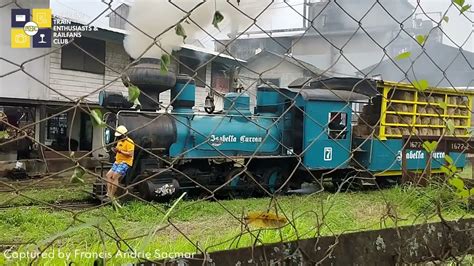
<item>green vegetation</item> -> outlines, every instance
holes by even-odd
[[[83,201],[87,200],[91,198],[90,192],[91,184],[84,184],[72,187],[56,188],[48,189],[36,188],[34,189],[22,190],[18,193],[14,192],[4,192],[0,193],[0,207],[9,207],[20,206],[37,205],[43,203],[51,203],[75,201]]]
[[[115,211],[111,206],[95,207],[89,209],[65,211],[54,210],[38,206],[9,208],[0,212],[0,242],[6,249],[11,247],[11,251],[34,251],[37,244],[42,249],[53,243],[44,253],[56,252],[55,258],[42,258],[40,264],[50,265],[63,264],[65,259],[58,255],[70,254],[69,261],[91,265],[95,259],[94,255],[101,253],[112,258],[111,263],[137,262],[132,254],[121,253],[114,255],[119,245],[124,253],[131,248],[141,256],[146,255],[152,258],[195,252],[199,249],[213,251],[252,245],[257,235],[261,244],[313,237],[319,233],[323,235],[331,235],[346,232],[376,229],[432,221],[438,221],[437,206],[441,209],[444,218],[450,220],[473,215],[455,195],[448,185],[439,186],[433,185],[426,188],[400,187],[385,190],[352,192],[333,194],[325,192],[312,195],[278,197],[276,201],[266,198],[230,200],[222,200],[218,202],[185,200],[178,203],[175,209],[170,212],[169,220],[174,226],[161,222],[170,205],[132,201],[124,204],[122,209]],[[291,224],[279,229],[248,230],[239,222],[248,211],[264,211],[268,209],[286,216]],[[50,201],[60,195],[69,195],[80,198],[85,195],[80,190],[72,192],[68,188],[62,189],[43,190],[42,192],[29,191],[30,197]],[[153,229],[158,229],[150,244],[143,248],[144,239]],[[15,253],[1,253],[0,264],[14,262],[7,259]],[[23,264],[29,260],[25,259],[17,262]]]
[[[463,170],[460,174],[460,177],[465,178],[472,179],[472,167],[470,163],[466,165]]]

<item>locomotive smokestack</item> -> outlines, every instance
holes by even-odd
[[[141,92],[139,98],[141,105],[141,110],[159,110],[159,94],[174,87],[176,83],[176,75],[171,70],[164,74],[161,70],[161,60],[152,58],[142,58],[135,64],[126,71],[122,77],[122,81],[125,86],[134,85],[138,87]]]

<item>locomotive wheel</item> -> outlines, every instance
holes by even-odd
[[[147,201],[151,201],[153,197],[153,196],[150,192],[149,184],[148,181],[143,181],[136,185],[136,187],[140,198],[141,198]],[[137,177],[137,180],[141,180],[145,179],[147,177],[139,175],[140,178],[138,179]]]
[[[273,167],[266,171],[263,176],[263,179],[265,183],[265,187],[269,190],[270,193],[274,194],[275,192],[278,194],[282,194],[285,192],[286,188],[281,188],[282,186],[285,182],[286,181],[285,176],[283,170],[279,167]]]
[[[252,195],[255,186],[258,186],[254,182],[248,175],[247,171],[245,171],[241,168],[236,168],[231,170],[226,177],[225,181],[230,183],[226,184],[226,189],[228,192],[229,197],[234,198],[241,196]]]

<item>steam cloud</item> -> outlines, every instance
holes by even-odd
[[[135,0],[127,19],[131,23],[127,23],[126,29],[129,34],[125,37],[124,44],[125,49],[132,58],[138,58],[154,42],[147,34],[153,37],[160,35],[158,39],[161,46],[166,52],[170,53],[174,50],[179,50],[183,42],[182,37],[176,34],[173,25],[186,16],[188,12],[198,5],[203,0],[174,0],[170,2],[163,0]],[[190,18],[212,35],[235,33],[246,29],[254,22],[245,15],[242,12],[253,18],[260,14],[272,0],[244,0],[238,5],[236,0],[231,0],[229,4],[226,0],[208,0],[196,9],[192,11]],[[187,35],[186,41],[191,40],[197,40],[208,37],[208,34],[204,32],[192,22],[188,20],[189,23],[185,22],[181,23]],[[155,45],[143,55],[145,57],[160,58],[163,53],[162,49]],[[220,32],[211,24],[216,10],[221,12],[225,19],[219,24]],[[165,30],[171,27],[168,31]]]

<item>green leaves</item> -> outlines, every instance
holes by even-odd
[[[464,188],[464,182],[461,178],[457,177],[454,177],[448,180],[448,182],[449,184],[459,190],[463,190]]]
[[[175,33],[179,36],[183,37],[183,43],[187,37],[186,33],[182,25],[181,24],[177,24],[175,28]]]
[[[427,152],[431,153],[435,151],[437,147],[438,143],[437,141],[431,141],[433,142],[428,141],[424,141],[422,145],[422,146]]]
[[[101,111],[102,110],[97,109],[93,109],[95,110],[92,110],[90,115],[91,119],[93,125],[97,127],[103,127],[105,126],[105,122],[103,120],[103,115]]]
[[[423,46],[426,40],[426,35],[417,35],[415,38],[419,45]]]
[[[471,195],[474,195],[474,188],[470,188],[472,189],[470,190],[466,188],[465,187],[464,181],[460,178],[458,177],[454,177],[450,179],[449,178],[448,182],[450,185],[456,189],[456,195],[466,202]]]
[[[445,110],[448,108],[446,107],[448,107],[446,102],[439,102],[439,107],[440,107]]]
[[[167,54],[163,54],[161,57],[161,67],[160,69],[162,73],[167,73],[169,69],[170,62],[171,60],[170,61],[170,56]]]
[[[217,10],[214,14],[212,24],[214,27],[220,30],[218,24],[224,20],[224,16],[218,11]]]
[[[446,154],[445,157],[445,161],[450,165],[454,164],[454,162],[451,156],[450,156]]]
[[[445,126],[446,124],[447,133],[448,135],[452,135],[454,133],[455,127],[454,121],[452,119],[448,119],[447,121],[446,119]]]
[[[442,173],[443,171],[447,177],[451,177],[448,180],[448,184],[455,188],[455,194],[460,198],[466,203],[468,202],[469,197],[473,196],[474,194],[474,187],[469,190],[465,188],[464,180],[457,175],[458,170],[455,164],[453,159],[448,155],[445,155],[445,157],[446,165],[442,165],[440,169],[441,169]]]
[[[461,15],[462,14],[467,11],[471,8],[471,5],[466,5],[462,7],[460,11]]]
[[[83,177],[85,173],[85,170],[79,165],[78,164],[74,170],[73,175],[71,177],[71,183],[84,183],[84,181]]]
[[[464,5],[465,1],[466,0],[452,0],[452,4],[453,3],[459,6],[460,7],[462,7]]]
[[[396,60],[400,60],[408,58],[411,56],[411,52],[403,52],[401,53],[394,58]]]
[[[7,131],[5,129],[4,131],[0,131],[0,140],[4,139],[8,139],[9,137],[9,135]]]
[[[443,19],[447,24],[449,21],[449,17],[447,16],[443,16],[442,20]]]
[[[467,11],[472,7],[470,4],[465,5],[465,0],[452,0],[452,4],[453,3],[458,6],[458,7],[460,10],[460,14],[462,14]]]
[[[427,80],[415,80],[417,81],[413,81],[412,84],[417,90],[422,92],[426,90],[429,86],[429,84]]]
[[[448,166],[442,165],[440,168],[441,172],[443,172],[447,177],[451,176],[455,175],[455,174],[457,171],[457,167],[453,164],[452,164]]]
[[[135,105],[139,105],[140,103],[138,99],[140,95],[140,91],[138,87],[133,85],[132,85],[128,87],[128,101],[134,104]]]

